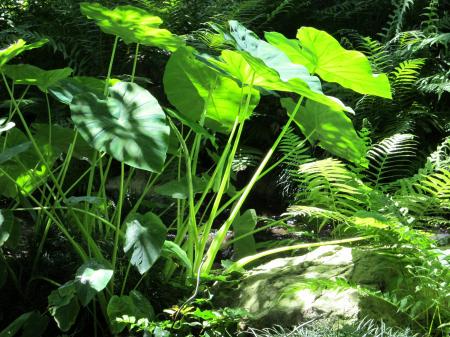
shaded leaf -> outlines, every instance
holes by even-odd
[[[35,66],[27,64],[18,64],[16,65],[8,65],[4,66],[3,71],[7,76],[14,80],[16,84],[20,84],[33,85],[37,86],[40,90],[44,92],[48,92],[48,88],[56,84],[61,80],[66,78],[70,76],[73,70],[67,67],[66,68],[49,70],[44,70]]]
[[[186,253],[180,246],[175,243],[171,241],[166,240],[163,245],[161,253],[161,256],[166,257],[164,258],[176,257],[182,264],[187,270],[187,274],[190,275],[192,271],[192,264],[188,257]]]
[[[243,235],[247,235],[240,239],[235,241],[233,244],[237,257],[240,258],[247,256],[252,255],[256,253],[256,243],[253,234],[247,234],[253,231],[255,227],[257,222],[257,217],[255,209],[247,209],[243,214],[236,217],[232,224],[234,231],[234,237],[237,238]]]
[[[49,311],[54,318],[60,330],[64,332],[69,330],[75,322],[78,315],[79,310],[79,306],[78,301],[76,295],[76,284],[74,281],[70,281],[51,292],[48,297]]]
[[[116,318],[120,318],[125,315],[136,318],[136,320],[140,319],[145,318],[149,320],[153,320],[155,316],[154,310],[152,306],[148,300],[139,292],[135,290],[132,290],[129,296],[119,296],[115,295],[111,297],[107,307],[107,314],[109,318],[111,326],[112,333],[119,333],[123,331],[126,326],[117,322]]]
[[[110,96],[106,99],[99,99],[94,93],[86,93],[76,96],[70,105],[72,113],[72,118],[82,137],[98,151],[105,151],[117,160],[136,168],[154,172],[158,172],[162,169],[167,153],[169,137],[169,127],[166,122],[165,115],[157,100],[146,90],[138,85],[133,83],[120,82],[109,88]]]
[[[162,185],[156,186],[153,191],[161,195],[171,197],[175,199],[187,199],[189,194],[188,185],[188,181],[186,177],[184,177],[179,180],[173,180],[166,183]],[[193,177],[193,186],[194,194],[203,192],[208,183],[209,177],[205,175],[201,177]]]
[[[22,329],[21,337],[38,337],[42,336],[47,327],[48,321],[47,317],[43,316],[37,311],[31,311],[33,312],[28,312],[21,315],[17,318],[3,330],[0,333],[0,337],[11,337],[15,335]]]
[[[124,250],[126,253],[132,251],[131,264],[135,266],[141,274],[143,274],[150,269],[159,257],[167,234],[167,230],[160,218],[153,213],[149,212],[144,215],[136,213],[129,215],[126,220],[126,228]]]

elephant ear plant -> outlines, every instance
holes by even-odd
[[[0,52],[0,72],[11,103],[8,116],[0,123],[0,181],[5,187],[0,193],[11,200],[11,208],[0,211],[0,247],[11,244],[18,231],[17,213],[28,212],[35,223],[34,230],[37,241],[29,281],[23,286],[0,249],[0,269],[8,271],[8,277],[25,298],[29,295],[36,280],[47,281],[56,286],[48,298],[49,311],[62,331],[69,331],[75,323],[81,307],[87,307],[95,314],[99,309],[113,333],[119,333],[125,328],[116,321],[125,315],[153,321],[156,316],[150,300],[137,290],[144,278],[152,278],[151,268],[160,257],[165,257],[163,273],[167,281],[177,272],[189,283],[193,277],[209,274],[229,228],[234,228],[243,239],[239,253],[243,260],[236,261],[232,268],[240,268],[260,255],[242,243],[247,242],[254,247],[251,236],[256,223],[256,214],[251,210],[241,213],[242,206],[257,181],[283,161],[286,157],[267,167],[278,145],[294,121],[308,139],[334,154],[363,167],[367,166],[364,141],[360,139],[347,115],[354,112],[338,99],[322,93],[322,80],[335,82],[358,93],[390,98],[390,87],[386,75],[372,73],[368,60],[360,52],[344,50],[328,33],[308,27],[301,28],[295,41],[276,33],[266,33],[266,42],[234,20],[229,22],[229,32],[221,32],[234,48],[222,51],[218,57],[200,53],[162,27],[160,18],[134,6],[120,6],[112,10],[95,3],[81,3],[81,13],[96,23],[104,33],[115,36],[106,79],[71,76],[71,68],[44,70],[31,65],[6,64],[15,56],[24,51],[41,46],[45,41],[28,45],[21,40]],[[259,103],[261,94],[281,95],[281,104],[287,109],[287,121],[245,187],[237,192],[231,185],[232,167],[246,123]],[[39,264],[52,226],[56,227],[72,246],[82,263],[73,278],[62,285],[40,273]],[[172,107],[163,107],[149,91],[134,82],[140,45],[162,48],[171,54],[166,66],[163,81],[165,93]],[[30,86],[37,86],[46,98],[48,123],[29,123],[23,115],[22,104]],[[177,211],[173,225],[164,224],[156,207],[142,215],[139,210],[148,191],[172,197]],[[130,83],[112,78],[115,54],[120,41],[136,46]],[[125,195],[137,171],[146,171],[148,178],[131,210],[125,214]],[[74,128],[63,127],[53,122],[51,96],[69,107]],[[119,194],[114,207],[108,206],[107,185],[112,167],[120,167]],[[203,172],[199,163],[199,154],[206,140],[216,149],[214,166]],[[177,177],[174,181],[160,180],[172,162],[177,168]],[[128,278],[133,267],[142,279],[133,285]],[[72,169],[80,162],[89,164],[81,173]],[[169,151],[170,137],[177,140],[177,149]],[[208,247],[208,239],[216,225],[219,229]],[[231,210],[224,222],[221,214],[231,206]],[[82,184],[85,190],[80,197],[76,192]],[[176,233],[172,240],[167,240],[168,231]],[[94,318],[94,335],[100,323]],[[17,116],[22,128],[14,127]],[[106,248],[105,241],[113,242],[110,249]],[[225,135],[226,144],[217,144]],[[347,241],[364,240],[362,236]],[[74,180],[66,178],[78,174]]]

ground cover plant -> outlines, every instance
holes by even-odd
[[[395,39],[386,32],[386,47],[353,34],[353,40],[371,48],[367,53],[344,48],[330,33],[311,27],[300,27],[294,40],[276,32],[266,32],[263,39],[234,19],[223,25],[213,24],[200,41],[169,32],[158,14],[128,4],[109,8],[99,3],[81,2],[77,18],[95,26],[112,46],[106,73],[97,77],[79,76],[80,69],[65,68],[47,69],[21,62],[25,55],[37,52],[53,41],[43,38],[29,43],[20,38],[0,49],[0,66],[3,101],[0,122],[0,290],[2,294],[0,336],[61,334],[105,336],[132,333],[154,336],[187,335],[221,336],[237,330],[246,313],[239,309],[211,307],[203,285],[278,254],[333,244],[362,244],[389,250],[409,266],[410,276],[420,284],[413,293],[393,292],[379,295],[409,317],[411,325],[422,334],[434,336],[449,334],[448,257],[428,232],[440,232],[448,226],[450,177],[448,125],[438,128],[441,136],[431,145],[435,148],[418,161],[418,137],[433,134],[432,128],[416,137],[413,132],[432,111],[436,101],[413,100],[416,90],[441,97],[449,91],[439,72],[418,80],[418,72],[426,58],[415,55],[448,37],[447,33],[430,29],[421,40],[392,47]],[[257,184],[282,169],[293,186],[290,206],[281,218],[259,228],[257,211],[246,206]],[[254,154],[249,165],[245,147],[246,127],[270,99],[284,115],[272,143]],[[285,223],[292,218],[315,230],[308,242],[264,244],[257,247],[254,235],[265,228]],[[146,47],[166,56],[158,92],[138,70]],[[398,111],[397,124],[382,128],[383,113]],[[124,50],[129,57],[127,75],[115,72]],[[239,165],[252,168],[246,182],[238,184]],[[221,252],[226,245],[232,245],[233,261],[225,261]],[[396,50],[396,59],[388,65],[385,61],[390,50]],[[19,303],[9,312],[4,305],[13,302]],[[381,114],[373,111],[379,106],[385,108]],[[443,70],[438,61],[433,70]]]

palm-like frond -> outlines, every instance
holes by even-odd
[[[388,138],[387,138],[376,144],[368,151],[367,156],[369,160],[369,169],[366,171],[368,180],[370,181],[375,188],[398,179],[414,174],[414,162],[416,161],[417,149],[417,142],[412,134],[396,134]]]

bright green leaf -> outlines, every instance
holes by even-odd
[[[153,213],[149,212],[144,215],[136,213],[129,215],[126,220],[126,228],[124,248],[125,252],[132,252],[131,260],[130,261],[138,270],[142,275],[149,270],[159,257],[167,234],[167,230],[160,218]]]
[[[27,45],[25,41],[21,39],[19,39],[19,40],[4,49],[0,49],[0,71],[3,67],[3,66],[13,58],[18,55],[25,51],[40,47],[47,43],[48,41],[47,39],[43,39],[35,43],[29,44]]]
[[[364,141],[358,136],[351,121],[342,110],[333,110],[326,106],[313,101],[308,100],[304,106],[300,108],[295,117],[295,121],[309,141],[313,144],[317,142],[323,148],[329,152],[338,156],[365,167],[368,165],[366,158],[365,160],[366,149]],[[289,113],[293,111],[295,104],[293,100],[289,98],[281,99],[282,105]]]
[[[360,93],[365,94],[374,95],[387,98],[392,98],[389,81],[385,74],[372,74],[371,66],[365,55],[357,51],[351,51],[344,49],[334,37],[323,31],[308,27],[303,27],[298,30],[297,36],[302,47],[302,55],[305,60],[302,64],[311,67],[310,71],[317,74],[324,80],[330,82],[335,82],[345,87]]]
[[[100,99],[93,93],[87,93],[76,96],[70,105],[72,113],[72,118],[82,137],[98,151],[105,151],[117,160],[136,168],[154,172],[158,172],[162,169],[167,153],[169,137],[169,127],[166,122],[165,115],[157,100],[146,90],[138,85],[133,83],[120,82],[109,89],[110,97],[104,100]]]
[[[89,18],[94,20],[103,32],[121,37],[125,43],[137,43],[149,46],[154,46],[173,51],[185,43],[179,36],[174,35],[168,30],[159,28],[163,21],[157,16],[153,15],[142,9],[129,5],[123,6],[119,6],[112,10],[105,7],[98,3],[89,3],[85,2],[80,5],[82,13]]]
[[[249,88],[241,89],[236,82],[212,70],[203,63],[197,60],[195,56],[195,49],[188,47],[183,47],[172,54],[166,66],[163,82],[166,94],[171,104],[175,106],[185,118],[191,121],[198,121],[200,120],[206,105],[206,119],[211,119],[217,122],[226,129],[230,129],[236,118],[241,112],[240,121],[248,118],[253,110],[259,102],[259,94],[257,90],[252,90],[251,101],[247,113],[244,115],[245,100],[250,91]]]
[[[86,306],[93,298],[97,293],[103,290],[111,279],[113,274],[113,270],[95,261],[88,261],[81,266],[77,271],[75,279],[77,286],[77,294],[80,301],[83,306]]]
[[[20,84],[33,85],[37,86],[40,90],[44,92],[48,92],[48,88],[52,86],[57,84],[60,80],[64,79],[70,76],[73,70],[67,67],[66,68],[49,70],[44,70],[35,66],[26,64],[20,64],[16,65],[8,65],[4,66],[3,72],[10,78],[14,80],[16,84]]]
[[[306,67],[300,64],[293,63],[286,54],[276,47],[261,39],[255,34],[236,21],[233,20],[229,21],[230,30],[230,34],[235,42],[238,49],[247,52],[252,56],[261,60],[269,67],[277,71],[281,80],[285,82],[296,78],[302,80],[312,91],[321,93],[322,89],[320,81],[316,76],[311,76]]]
[[[188,257],[186,253],[180,246],[175,243],[171,241],[166,240],[162,248],[161,255],[162,256],[166,258],[176,257],[183,265],[187,270],[187,274],[190,275],[192,271],[192,264]]]

